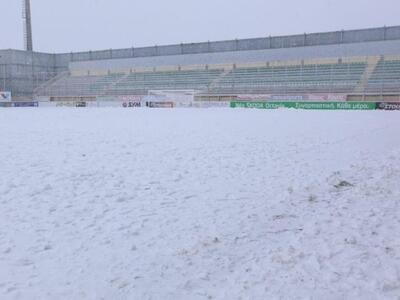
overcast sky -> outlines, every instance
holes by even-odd
[[[157,45],[220,40],[325,31],[397,25],[400,25],[400,0],[394,0],[214,0],[31,0],[33,24],[34,50],[48,52],[62,52]],[[23,49],[21,0],[0,0],[0,49],[16,48]]]

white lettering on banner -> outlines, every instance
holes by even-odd
[[[250,103],[246,106],[249,108],[264,108],[264,107],[263,103]]]
[[[128,102],[123,102],[122,106],[126,108],[129,107],[141,107],[141,102],[137,102],[132,101]]]

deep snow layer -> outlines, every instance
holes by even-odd
[[[269,111],[220,109],[132,110],[107,108],[103,109],[1,109],[0,117],[0,299],[350,299],[400,299],[400,114],[396,112],[296,111],[284,110]]]

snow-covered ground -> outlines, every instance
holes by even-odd
[[[271,111],[216,109],[135,110],[111,108],[97,109],[0,109],[0,299],[309,299],[400,299],[400,114],[396,112],[372,111],[301,111],[281,110]]]

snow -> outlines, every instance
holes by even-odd
[[[167,109],[163,110],[104,108],[74,109],[70,108],[0,109],[0,299],[400,299],[400,134],[400,114],[396,112],[364,111],[325,111],[198,109]]]

